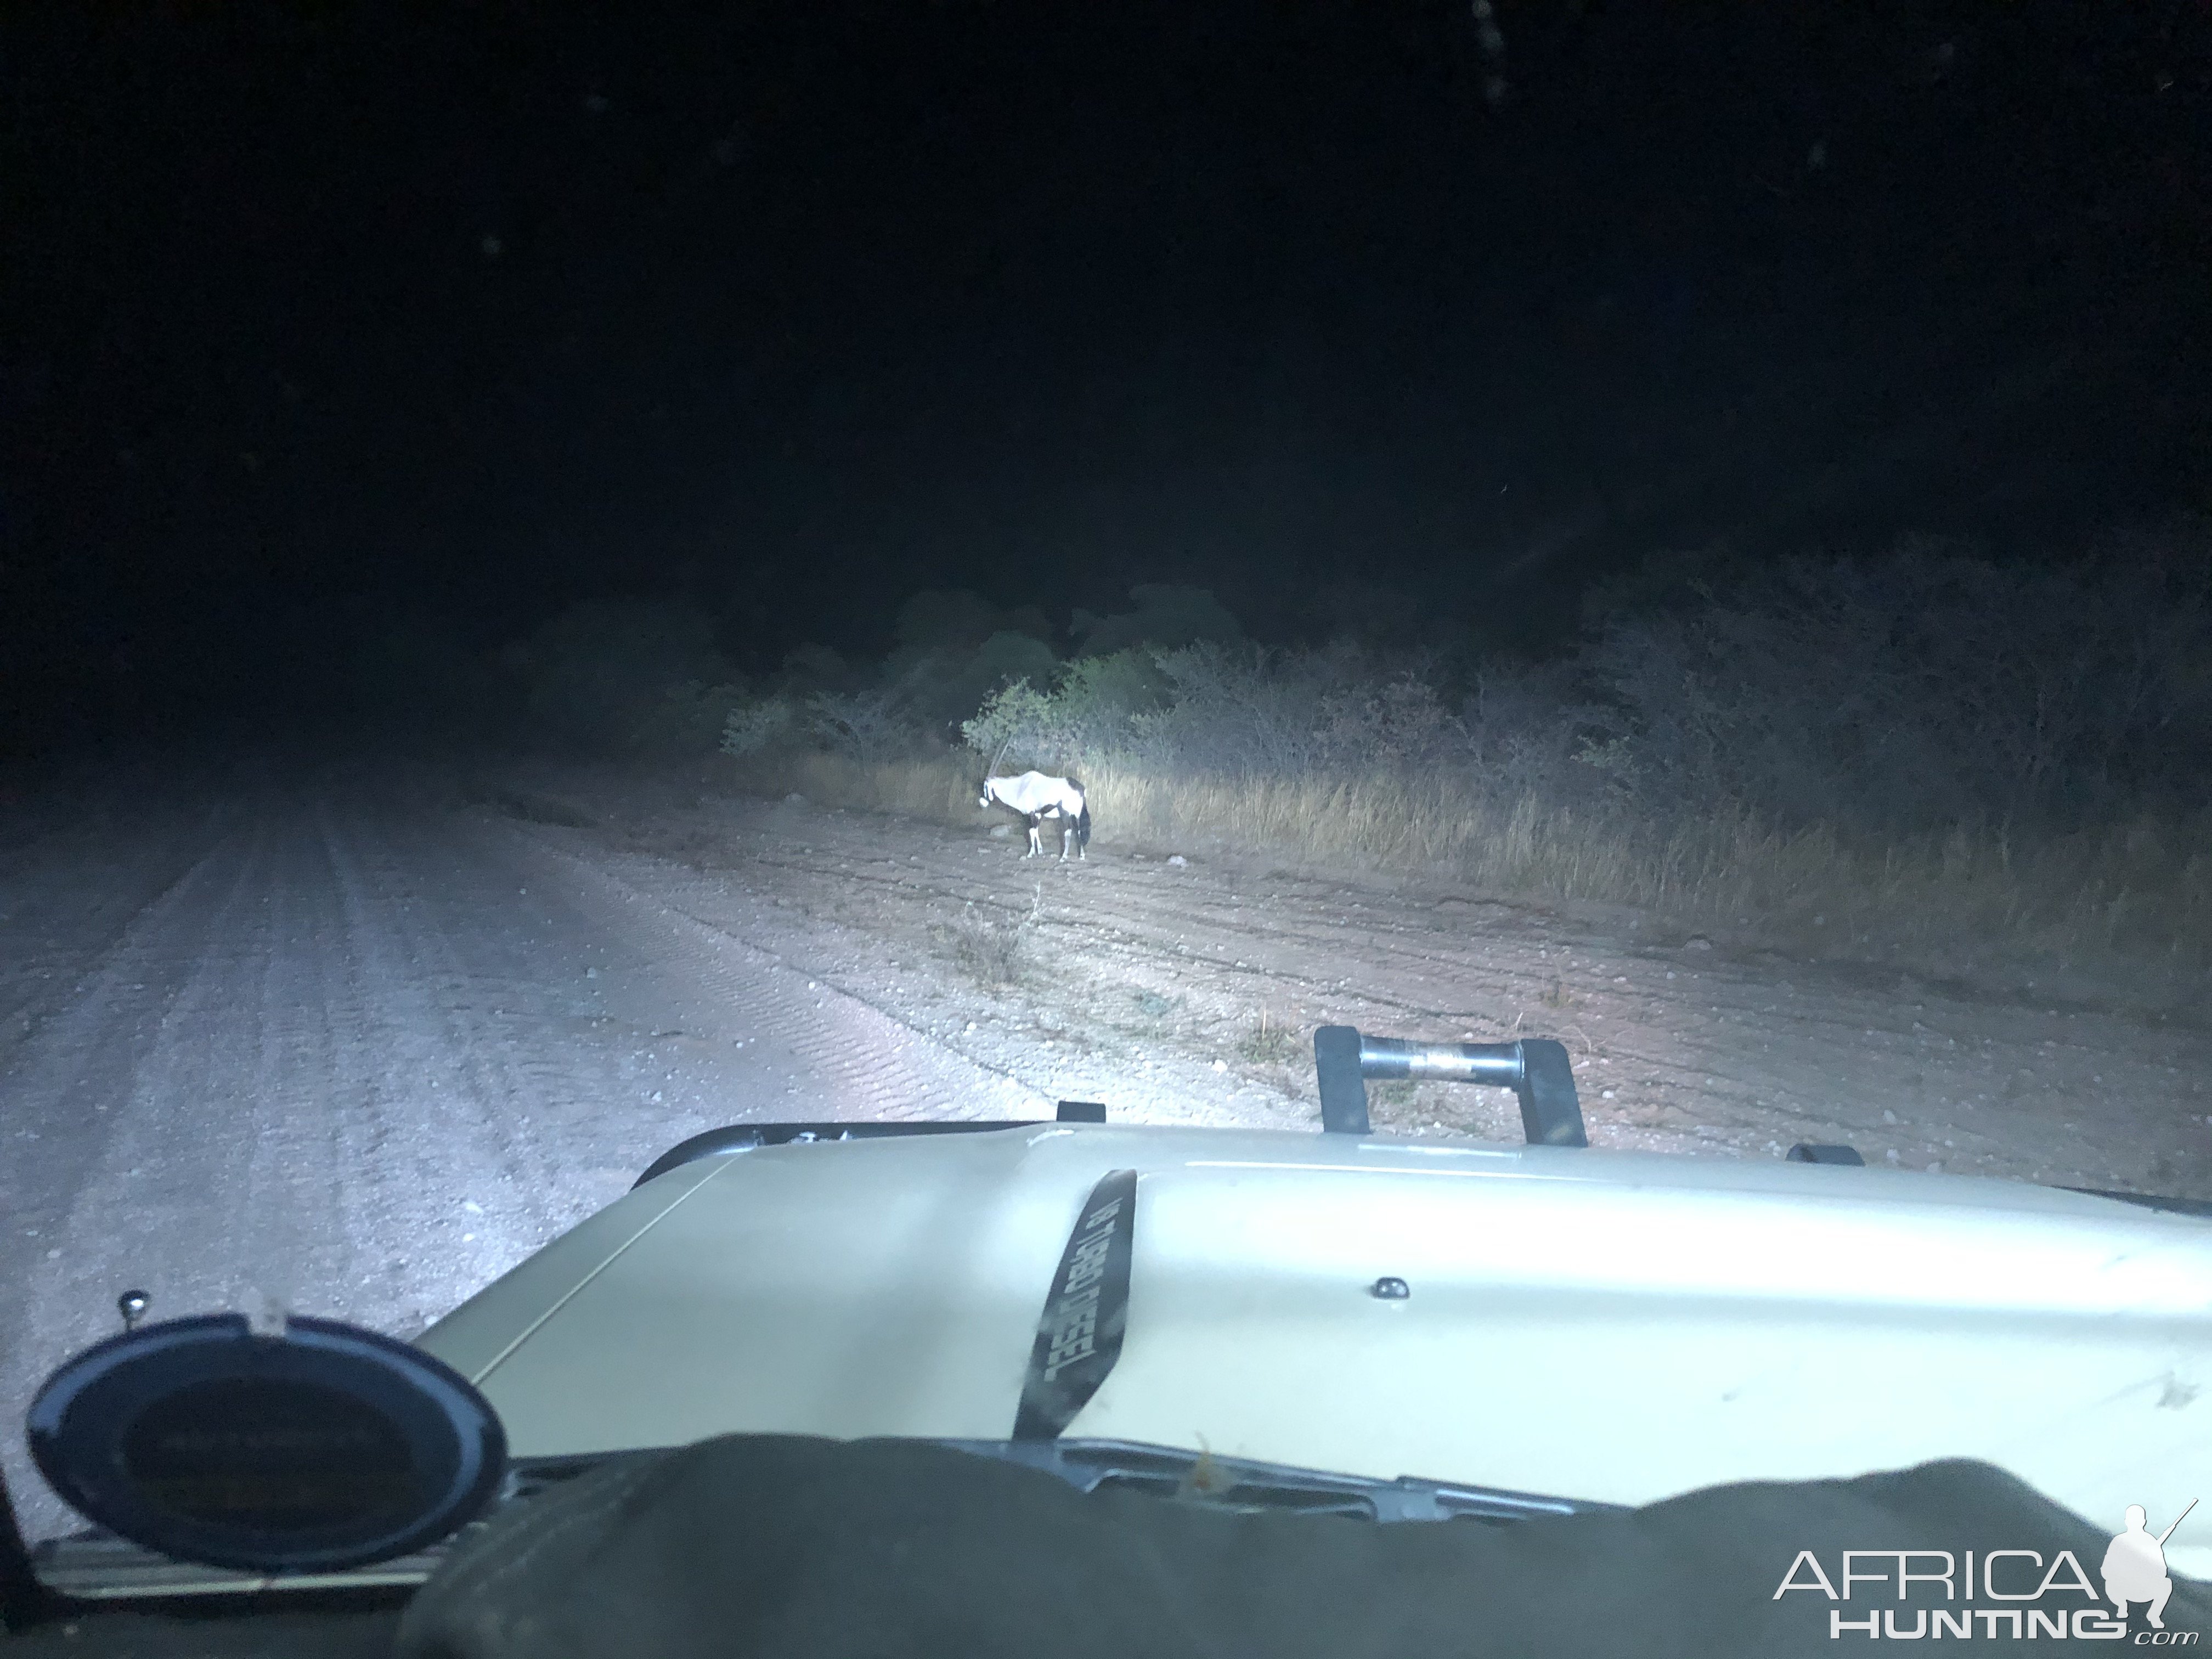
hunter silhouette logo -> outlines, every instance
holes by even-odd
[[[2141,1505],[2130,1505],[2124,1512],[2125,1530],[2113,1538],[2104,1558],[2101,1572],[2106,1595],[2124,1620],[2132,1602],[2149,1602],[2148,1622],[2154,1630],[2164,1630],[2162,1613],[2174,1588],[2166,1568],[2163,1547],[2198,1501],[2194,1498],[2164,1533],[2154,1535],[2147,1532],[2148,1511]]]

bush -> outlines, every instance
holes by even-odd
[[[1172,650],[1199,643],[1230,644],[1242,641],[1245,635],[1236,618],[1206,589],[1161,584],[1140,584],[1129,590],[1137,609],[1128,613],[1102,617],[1080,609],[1074,613],[1072,631],[1083,641],[1082,654],[1088,656],[1109,655],[1139,648]]]
[[[817,691],[806,702],[806,728],[824,750],[869,765],[888,760],[915,746],[915,734],[905,714],[905,699],[899,687],[854,692]]]
[[[736,703],[726,717],[719,746],[722,753],[741,758],[754,757],[789,742],[800,726],[790,700],[781,695]]]
[[[1002,609],[974,592],[931,590],[915,595],[902,606],[895,625],[896,645],[883,667],[877,684],[900,688],[907,717],[931,738],[945,738],[994,690],[1019,678],[1042,684],[1051,678],[1057,659],[1043,615],[1033,608]]]
[[[2202,558],[2138,543],[2071,568],[2011,568],[1942,547],[1905,545],[1881,560],[1802,559],[1687,589],[1672,606],[1610,625],[1584,660],[1609,693],[1626,726],[1609,762],[1648,808],[1679,813],[1727,800],[1793,826],[1829,822],[1861,830],[1919,832],[1956,823],[2076,824],[2148,805],[2185,809],[2194,799],[2212,711],[2203,664],[2212,659],[2212,576]]]
[[[1157,660],[1171,689],[1167,708],[1139,726],[1139,750],[1158,763],[1214,775],[1321,775],[1340,778],[1376,772],[1452,766],[1464,761],[1467,732],[1459,718],[1445,707],[1425,665],[1392,666],[1346,643],[1316,652],[1284,652],[1202,644],[1158,654]]]
[[[1216,640],[1089,655],[992,694],[961,732],[977,753],[1084,777],[1103,836],[1162,843],[1209,836],[1331,860],[1448,867],[1493,889],[1645,905],[1710,924],[1784,926],[1848,945],[1884,939],[1935,958],[1989,939],[2051,951],[2166,952],[2171,963],[2202,964],[2212,929],[2212,856],[2202,853],[2212,737],[2212,532],[2185,526],[2110,544],[2073,567],[2008,566],[1958,547],[1909,543],[1879,558],[1809,557],[1656,586],[1605,620],[1581,649],[1547,665],[1484,667],[1451,692],[1434,665],[1340,647],[1297,652]]]
[[[721,729],[728,753],[793,750],[780,766],[812,797],[973,823],[972,767],[979,757],[1083,778],[1103,838],[1164,845],[1212,841],[1342,863],[1441,868],[1490,890],[1647,906],[1704,925],[1778,930],[1861,950],[1878,938],[1935,962],[1982,940],[2047,951],[2157,954],[2163,967],[2204,964],[2212,933],[2212,855],[2199,851],[2212,821],[2212,565],[2204,527],[2110,546],[2072,568],[2011,567],[1956,547],[1908,544],[1877,558],[1811,557],[1656,584],[1601,622],[1581,648],[1546,665],[1487,665],[1452,679],[1433,660],[1360,648],[1267,649],[1236,638],[1171,638],[1188,590],[1139,590],[1139,607],[1171,635],[1050,665],[1042,640],[1001,628],[980,600],[921,608],[897,673],[850,670],[732,711]],[[944,755],[921,708],[981,659],[1003,676],[958,727],[972,757]],[[1132,619],[1082,619],[1092,645],[1143,632]]]
[[[985,756],[1004,752],[1005,764],[1068,771],[1113,764],[1147,766],[1212,775],[1340,776],[1398,768],[1448,765],[1464,760],[1468,735],[1421,665],[1387,669],[1354,646],[1299,653],[1205,642],[1176,649],[1130,650],[1066,664],[1048,692],[1020,680],[993,695],[961,731],[969,747]]]
[[[696,679],[665,685],[658,701],[640,700],[620,733],[618,746],[628,752],[666,756],[703,756],[714,751],[743,692],[736,683],[708,684]]]

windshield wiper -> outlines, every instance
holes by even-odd
[[[1296,1468],[1145,1443],[1100,1439],[999,1441],[936,1438],[922,1442],[1047,1473],[1082,1492],[1125,1490],[1231,1511],[1334,1516],[1382,1523],[1473,1520],[1493,1523],[1616,1510],[1621,1506],[1403,1476],[1387,1480]],[[109,1603],[305,1591],[404,1592],[424,1582],[456,1541],[484,1524],[479,1519],[456,1536],[415,1554],[363,1568],[273,1577],[179,1562],[95,1529],[44,1541],[30,1550],[31,1565],[45,1589],[73,1601]],[[514,1460],[489,1514],[532,1500],[585,1474],[618,1462],[662,1455],[662,1448]]]
[[[489,1511],[448,1538],[406,1556],[365,1566],[276,1577],[179,1561],[93,1527],[30,1547],[29,1567],[44,1590],[76,1602],[117,1602],[315,1592],[404,1592],[423,1583],[455,1545],[513,1504],[526,1503],[590,1471],[621,1462],[661,1455],[661,1448],[635,1451],[516,1458],[508,1466]]]
[[[933,1443],[1048,1473],[1085,1492],[1117,1488],[1233,1510],[1334,1515],[1383,1523],[1469,1520],[1503,1523],[1533,1518],[1620,1511],[1620,1505],[1404,1476],[1383,1479],[1308,1469],[1139,1443],[1091,1439],[997,1441],[941,1439]]]

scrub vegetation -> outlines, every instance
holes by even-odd
[[[1100,848],[1163,854],[1239,847],[1332,867],[1437,872],[1498,895],[1630,905],[1745,939],[1786,937],[1837,955],[1905,955],[1933,965],[1989,949],[2203,968],[2212,945],[2212,820],[2203,781],[2212,750],[2212,526],[2188,524],[2113,541],[2069,566],[2013,565],[1972,549],[1912,542],[1877,556],[1659,562],[1590,599],[1577,642],[1540,662],[1467,650],[1401,654],[1372,641],[1262,647],[1201,590],[1139,586],[1127,614],[1078,616],[1064,641],[1036,611],[1004,611],[970,593],[924,593],[904,607],[887,657],[861,664],[809,647],[752,684],[718,657],[695,618],[633,606],[559,618],[501,659],[533,731],[611,752],[699,754],[714,735],[744,783],[766,792],[965,825],[978,822],[975,787],[987,763],[1076,776],[1089,792]]]
[[[1805,557],[1760,572],[1650,573],[1600,598],[1581,647],[1547,664],[1401,660],[1355,644],[1276,650],[1212,635],[1083,655],[999,686],[959,727],[960,744],[915,720],[904,754],[874,757],[817,721],[810,742],[769,748],[727,745],[763,783],[845,804],[968,821],[981,761],[1075,775],[1087,787],[1103,845],[1141,848],[1257,847],[1324,864],[1437,871],[1499,894],[1638,905],[1698,925],[1930,959],[1993,945],[2062,957],[2153,957],[2200,969],[2212,944],[2212,823],[2202,784],[2212,738],[2212,614],[2201,531],[2112,547],[2069,568],[2013,568],[1977,554],[1908,545],[1877,558]]]

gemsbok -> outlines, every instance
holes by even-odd
[[[1011,777],[986,777],[981,786],[979,806],[999,805],[1022,815],[1028,828],[1029,856],[1042,855],[1041,826],[1048,817],[1060,820],[1061,840],[1060,859],[1066,860],[1072,839],[1079,859],[1085,857],[1091,822],[1084,790],[1073,780],[1051,776],[1032,770]]]

